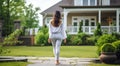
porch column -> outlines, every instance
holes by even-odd
[[[99,12],[98,15],[98,22],[101,23],[101,10],[97,11]]]
[[[119,18],[120,10],[116,10],[116,21],[117,33],[119,32]]]
[[[67,29],[67,20],[68,12],[64,11],[64,27],[66,31]]]

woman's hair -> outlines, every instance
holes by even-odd
[[[53,17],[53,25],[56,27],[58,27],[60,23],[61,16],[60,11],[56,11]]]

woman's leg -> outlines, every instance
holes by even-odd
[[[54,39],[52,39],[52,43],[54,56],[56,56],[56,40]]]
[[[60,48],[62,40],[56,40],[56,54],[55,58],[56,60],[56,64],[59,64],[59,58],[60,52]]]
[[[52,39],[53,52],[55,57],[56,63],[57,64],[59,64],[59,60],[60,48],[62,40],[63,39]]]

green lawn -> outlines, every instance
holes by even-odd
[[[42,56],[47,57],[53,57],[52,46],[39,47],[37,46],[38,47],[32,46],[11,46],[7,47],[4,47],[10,50],[11,52],[3,55],[6,56],[39,56],[44,57]],[[96,49],[98,49],[94,46],[61,46],[61,57],[73,57],[88,58],[94,58],[99,56],[96,54]],[[27,66],[28,63],[26,62],[3,62],[5,63],[0,63],[0,66]],[[96,63],[92,63],[87,66],[118,66],[120,65],[116,65],[102,64]]]
[[[53,57],[53,55],[52,46],[48,46],[40,47],[36,46],[38,47],[32,46],[7,46],[9,47],[4,47],[10,50],[11,52],[3,55],[6,56],[33,56],[48,57]],[[89,58],[93,58],[98,57],[96,53],[96,49],[98,49],[94,46],[61,46],[61,51],[60,56],[63,57],[76,57]]]
[[[28,63],[26,62],[2,62],[1,64],[0,62],[0,66],[27,66]]]

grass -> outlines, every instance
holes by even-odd
[[[4,47],[12,52],[5,54],[2,55],[7,56],[33,56],[48,57],[53,57],[53,55],[52,46],[48,46],[40,47],[36,46],[38,47],[32,46],[7,46],[9,47]],[[63,57],[74,57],[89,58],[93,58],[98,57],[96,53],[96,49],[98,49],[94,46],[61,46],[61,51],[60,56]]]
[[[10,50],[12,52],[5,54],[2,55],[5,56],[32,56],[47,57],[53,57],[52,46],[47,46],[41,47],[35,46],[37,47],[33,46],[7,46],[9,47],[5,47],[5,48]],[[94,46],[61,46],[61,51],[60,56],[63,57],[73,57],[88,58],[95,58],[99,56],[96,54],[96,52],[97,48]],[[5,63],[0,63],[0,66],[28,66],[26,65],[30,63],[26,62],[3,62]],[[91,63],[87,66],[120,66],[120,65],[105,64],[101,63]]]
[[[27,66],[28,62],[2,62],[1,64],[0,62],[0,66]]]

